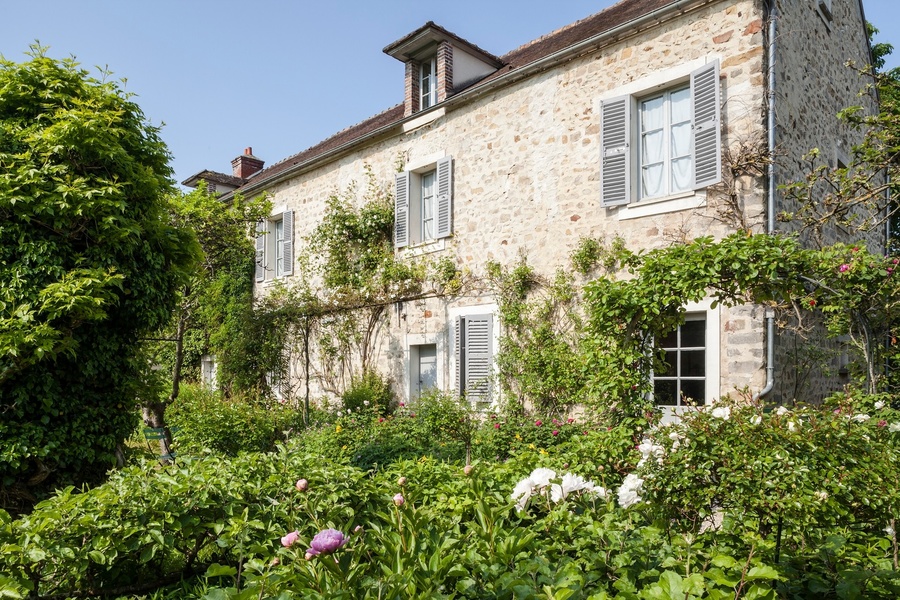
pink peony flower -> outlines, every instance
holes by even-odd
[[[350,540],[342,532],[335,529],[327,529],[320,532],[314,536],[306,553],[307,559],[311,556],[316,556],[322,554],[331,554],[346,544]]]
[[[398,493],[393,497],[393,501],[396,506],[401,506],[405,504],[405,500],[402,494]]]
[[[883,420],[879,420],[877,424],[878,427],[886,427],[888,423],[886,422],[888,421],[881,419]]]
[[[567,421],[568,424],[570,424],[574,423],[574,419],[572,418],[568,418]]]
[[[845,263],[845,264],[840,265],[839,270],[839,272],[843,273],[849,270],[850,269],[850,265]]]
[[[536,420],[534,425],[539,427],[543,424],[541,420]]]
[[[305,479],[300,479],[296,482],[295,487],[296,489],[301,492],[305,492],[308,488],[308,481]]]
[[[495,429],[500,429],[500,423],[495,423],[494,426]]]
[[[289,547],[296,542],[299,538],[299,531],[294,531],[287,534],[281,538],[281,542],[284,547]]]
[[[552,433],[553,436],[557,436],[559,433],[559,431],[557,430],[553,430]]]

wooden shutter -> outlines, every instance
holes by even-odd
[[[492,315],[473,315],[465,318],[465,339],[463,343],[465,347],[465,389],[467,397],[471,400],[481,402],[490,402],[492,367]]]
[[[456,317],[454,321],[453,348],[455,361],[454,388],[460,397],[464,392],[463,380],[465,353],[463,343],[465,337],[463,331],[464,323],[464,319],[460,317]]]
[[[719,64],[717,60],[702,67],[691,74],[692,122],[694,181],[694,189],[702,188],[721,182],[720,86],[719,81]]]
[[[394,226],[395,240],[395,248],[402,248],[407,246],[409,242],[409,198],[410,176],[410,172],[404,172],[396,175],[395,184],[395,222]]]
[[[255,259],[256,265],[255,278],[257,282],[262,282],[265,278],[265,267],[264,263],[265,257],[266,231],[266,221],[259,221],[257,224],[256,248]]]
[[[439,160],[436,166],[436,222],[435,237],[439,239],[450,236],[452,232],[452,157],[448,156]]]
[[[608,206],[626,204],[630,201],[631,183],[630,128],[631,96],[623,96],[604,101],[601,105],[601,205]]]
[[[294,211],[286,211],[282,214],[283,224],[283,275],[292,275],[293,271],[293,227]]]

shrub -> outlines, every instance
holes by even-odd
[[[179,398],[166,412],[171,425],[181,428],[175,438],[180,451],[189,450],[207,449],[233,456],[245,451],[264,452],[272,450],[276,442],[282,438],[285,430],[302,427],[302,414],[298,411],[278,404],[268,403],[251,396],[234,396],[226,399],[220,393],[204,389],[198,385],[188,384],[182,386]]]
[[[341,396],[342,403],[344,410],[359,411],[369,407],[382,415],[390,414],[394,407],[394,398],[390,382],[374,370],[366,370],[360,375],[354,378],[349,387]]]

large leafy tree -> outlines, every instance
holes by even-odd
[[[43,48],[33,47],[25,63],[0,60],[0,504],[18,510],[57,485],[97,481],[112,466],[117,445],[133,430],[136,420],[135,402],[142,362],[137,352],[137,340],[169,319],[175,298],[174,291],[194,261],[196,244],[190,234],[170,225],[165,200],[172,188],[169,155],[156,127],[149,124],[137,104],[114,82],[93,78],[72,59],[58,60],[47,57]]]

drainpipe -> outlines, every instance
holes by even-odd
[[[769,165],[767,171],[767,235],[775,235],[775,195],[776,191],[774,158],[775,146],[775,93],[776,73],[775,69],[776,55],[776,0],[769,0],[767,4],[768,30],[768,64],[767,83],[768,107],[767,116]],[[769,308],[766,312],[766,383],[764,388],[754,395],[753,400],[758,400],[770,394],[774,387],[775,381],[774,347],[775,343],[775,318],[773,309]]]

